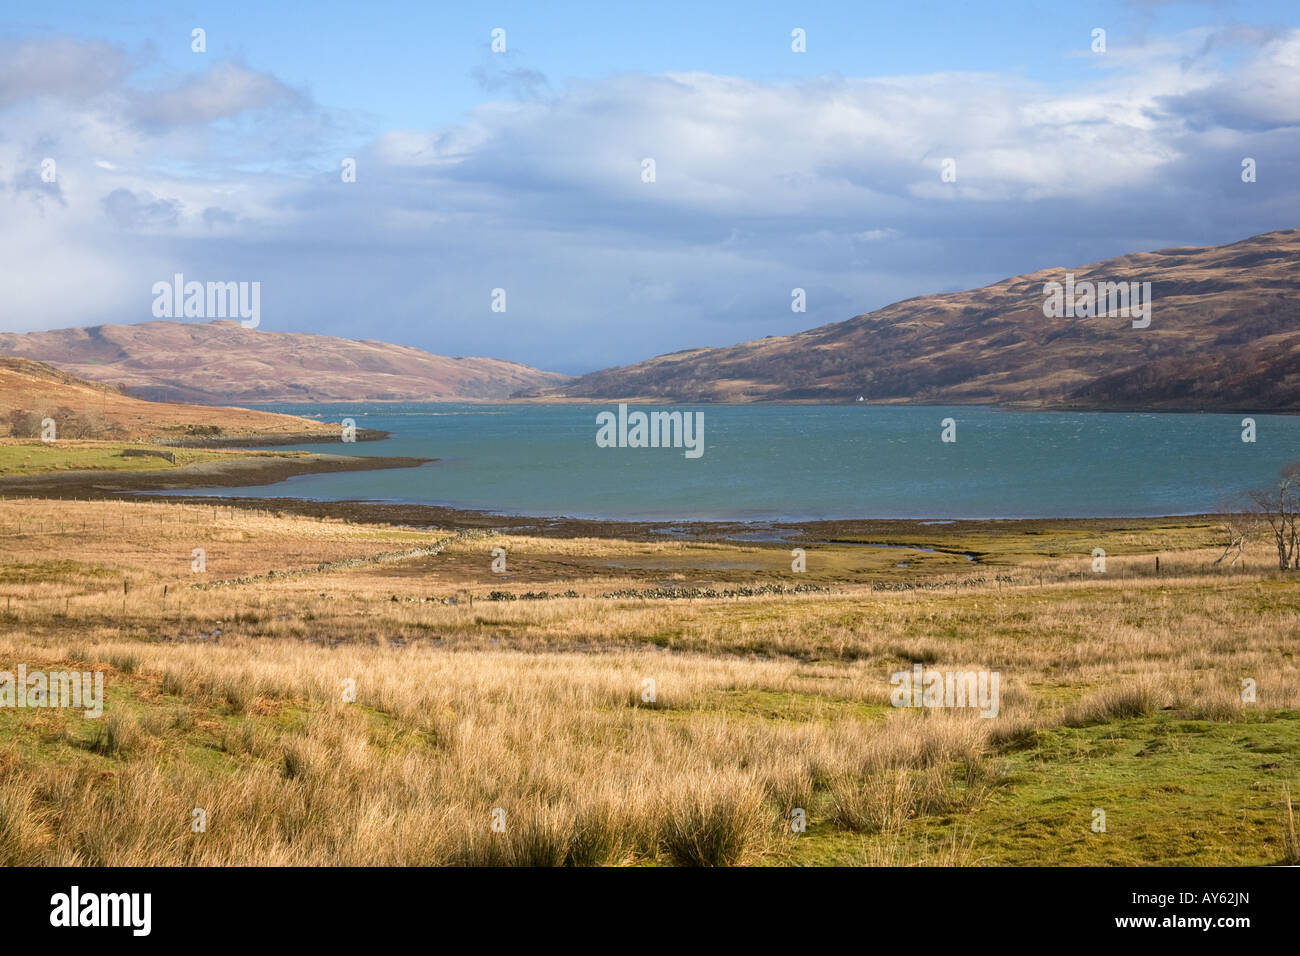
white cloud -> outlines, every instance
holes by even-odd
[[[988,281],[1049,264],[1087,261],[1139,248],[1233,239],[1300,220],[1300,32],[1221,35],[1198,31],[1117,53],[1086,85],[1061,93],[1009,76],[962,74],[766,82],[700,73],[617,77],[547,88],[546,96],[483,105],[457,126],[431,130],[386,130],[363,145],[347,142],[325,111],[266,72],[222,62],[153,90],[134,86],[125,55],[105,56],[109,68],[79,79],[74,68],[104,54],[99,46],[57,41],[53,66],[27,74],[0,67],[0,155],[0,283],[22,289],[0,313],[3,329],[143,319],[149,286],[174,272],[264,282],[266,327],[394,339],[453,354],[495,354],[569,370],[633,360],[654,351],[734,341],[834,321],[906,296]],[[45,154],[59,158],[59,203],[22,185]],[[1260,161],[1260,182],[1243,188],[1238,173],[1243,154]],[[494,286],[510,290],[507,318],[490,314],[487,297]],[[338,164],[345,155],[358,159],[357,183],[341,183]],[[790,313],[789,289],[808,289],[809,313]],[[957,182],[941,181],[940,163],[955,158]],[[640,179],[645,157],[656,160],[656,183]]]

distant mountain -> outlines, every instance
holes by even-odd
[[[338,440],[339,426],[293,416],[246,409],[149,402],[123,394],[118,388],[90,381],[28,359],[0,356],[0,436],[39,437],[40,422],[48,415],[56,422],[59,435],[65,438],[122,439],[151,439],[175,443],[231,441],[246,445],[249,438],[276,439],[282,442],[313,439],[314,435]]]
[[[768,338],[724,348],[703,348],[665,355],[630,366],[591,373],[551,388],[531,390],[525,397],[555,400],[678,402],[851,402],[860,397],[879,403],[994,404],[1103,409],[1300,410],[1300,230],[1290,228],[1223,246],[1136,253],[1082,266],[1045,269],[971,291],[923,296],[798,334]],[[1045,283],[1065,283],[1069,272],[1076,282],[1149,282],[1153,302],[1150,326],[1136,329],[1127,317],[1051,318],[1044,316]]]
[[[30,358],[96,381],[118,385],[131,395],[157,401],[220,403],[422,400],[468,401],[504,399],[516,391],[561,384],[567,376],[493,358],[449,358],[409,347],[369,340],[357,341],[321,335],[246,329],[236,320],[218,320],[206,322],[155,321],[132,325],[107,325],[42,332],[0,334],[0,354]]]

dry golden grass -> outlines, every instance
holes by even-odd
[[[803,808],[814,825],[864,837],[845,858],[862,863],[980,862],[967,836],[951,836],[919,850],[903,836],[918,819],[972,815],[1003,785],[1003,750],[1053,728],[1092,726],[1172,709],[1190,719],[1244,721],[1239,680],[1251,675],[1269,709],[1295,707],[1300,699],[1300,668],[1288,643],[1300,619],[1290,582],[1260,571],[1215,573],[1201,551],[1170,552],[1159,579],[1135,572],[1146,556],[1114,560],[1115,577],[1078,577],[1081,557],[1036,562],[995,581],[983,567],[962,568],[945,589],[886,592],[848,581],[831,593],[681,600],[603,599],[611,589],[654,586],[665,562],[747,555],[758,549],[478,536],[177,504],[0,500],[0,668],[105,670],[108,700],[102,721],[53,710],[0,710],[0,864],[735,864],[800,858],[790,814]],[[889,675],[916,662],[946,670],[999,670],[1002,708],[994,721],[967,710],[914,711],[889,707]],[[486,592],[511,585],[453,573],[459,562],[488,563],[499,545],[515,560],[580,558],[606,567],[562,581],[580,597],[492,602]],[[448,538],[447,551],[339,568],[335,563],[418,549]],[[207,574],[189,571],[195,547],[207,549]],[[190,585],[255,575],[254,583],[198,588]],[[206,831],[190,828],[195,808],[206,811]]]
[[[931,768],[979,758],[979,718],[927,719],[883,707],[870,719],[842,717],[775,725],[719,713],[705,706],[719,694],[745,692],[852,694],[866,674],[805,668],[797,662],[719,659],[641,650],[599,656],[568,653],[525,655],[503,650],[451,653],[421,645],[399,649],[361,645],[326,648],[286,642],[223,642],[215,646],[111,642],[39,656],[28,647],[0,644],[0,658],[52,669],[102,667],[111,659],[130,659],[132,672],[111,674],[109,715],[101,723],[76,717],[42,731],[49,743],[87,750],[122,762],[106,770],[93,764],[24,766],[18,758],[0,760],[5,789],[25,793],[11,839],[7,861],[125,863],[613,863],[643,858],[706,864],[746,862],[779,846],[781,820],[814,798],[818,785],[888,768]],[[212,751],[228,755],[216,767],[176,761],[176,722],[209,730]],[[211,826],[201,837],[188,831],[193,807],[205,808]],[[258,715],[257,728],[231,729],[231,715]],[[489,826],[496,808],[505,811],[505,837]],[[656,698],[649,707],[642,699],[646,679],[655,680]],[[342,700],[343,680],[355,680],[356,702]]]

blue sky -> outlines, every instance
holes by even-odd
[[[489,354],[576,373],[690,346],[720,345],[840,320],[912,295],[978,286],[1006,275],[1171,245],[1215,243],[1300,224],[1300,18],[1293,3],[715,3],[529,4],[253,4],[51,3],[8,10],[0,28],[0,279],[11,292],[0,305],[0,329],[14,331],[150,319],[151,285],[180,271],[192,279],[261,281],[264,328],[385,339],[448,354]],[[1257,159],[1258,182],[1240,182],[1242,157]],[[793,287],[807,289],[807,313],[789,310]],[[507,312],[490,312],[491,289],[507,290]],[[339,163],[357,160],[357,183],[340,182]],[[190,51],[191,28],[206,30],[207,52]],[[793,28],[806,30],[807,53],[790,51]],[[58,161],[56,183],[37,175],[44,158]],[[957,182],[941,182],[942,159],[956,159]],[[492,29],[506,30],[506,53],[491,52]],[[1106,29],[1106,53],[1090,50],[1095,27]],[[643,158],[655,158],[656,182],[641,181]]]
[[[320,102],[370,117],[378,128],[453,123],[486,98],[472,71],[490,62],[490,30],[506,28],[508,52],[518,67],[537,70],[554,83],[625,73],[711,72],[773,82],[829,74],[862,76],[944,71],[1015,73],[1063,89],[1086,75],[1088,59],[1069,61],[1095,26],[1107,27],[1117,45],[1214,23],[1296,26],[1296,4],[1288,0],[1253,3],[1079,3],[1009,0],[1003,2],[811,3],[730,2],[486,3],[391,2],[372,5],[326,0],[311,5],[309,14],[292,4],[256,3],[166,4],[43,3],[30,12],[31,20],[9,23],[12,34],[60,34],[110,40],[132,50],[149,48],[157,73],[194,69],[187,37],[195,25],[207,29],[211,56],[235,58],[272,71],[287,84],[307,90]],[[791,56],[788,33],[796,25],[808,32],[810,55]]]

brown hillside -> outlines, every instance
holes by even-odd
[[[339,426],[297,417],[245,409],[149,402],[125,395],[114,386],[88,381],[43,364],[25,359],[0,356],[0,434],[10,435],[14,413],[30,413],[37,418],[53,417],[62,434],[68,434],[70,421],[75,421],[85,433],[77,437],[175,440],[196,437],[298,436],[309,433],[337,435]]]
[[[0,334],[0,354],[24,356],[87,378],[118,385],[134,396],[156,400],[210,403],[300,402],[418,400],[467,401],[502,399],[517,391],[560,384],[566,376],[492,358],[449,358],[409,347],[374,341],[356,341],[320,335],[247,329],[233,319],[204,322],[157,321],[131,325],[107,325],[42,332]]]
[[[661,356],[635,365],[588,374],[556,388],[531,392],[529,397],[602,401],[745,402],[847,402],[861,397],[881,403],[1022,404],[1037,406],[1130,409],[1300,409],[1300,230],[1290,228],[1219,247],[1170,249],[1128,255],[1075,268],[1054,268],[1014,277],[978,290],[909,299],[868,314],[798,334]],[[1069,270],[1077,281],[1151,281],[1153,306],[1150,328],[1135,329],[1128,318],[1045,318],[1043,284],[1063,280]]]

